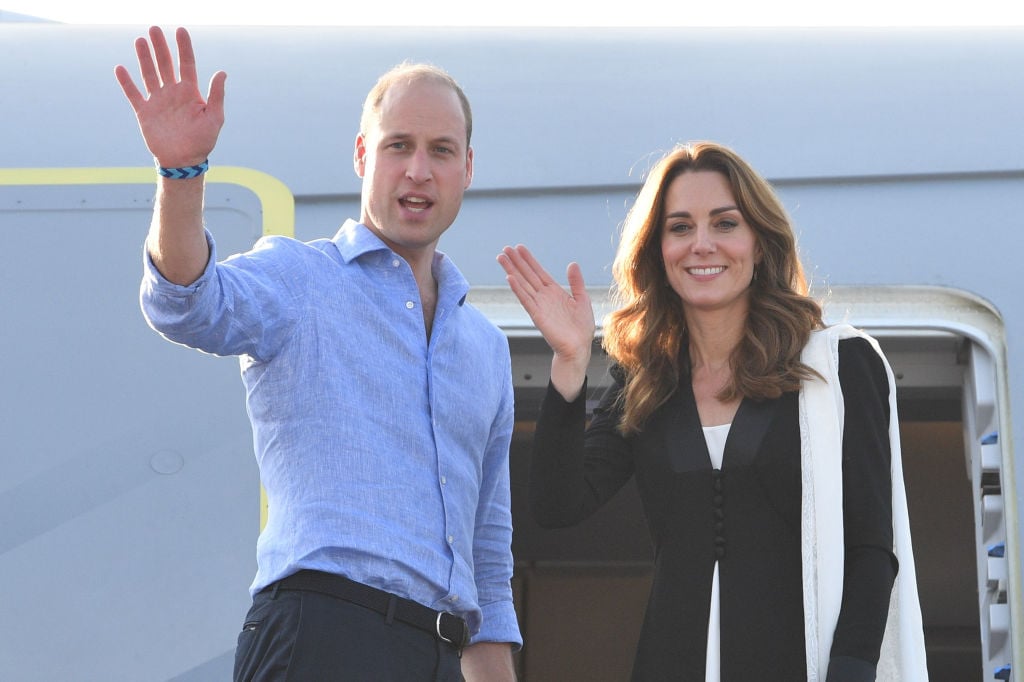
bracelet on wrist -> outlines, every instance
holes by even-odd
[[[198,177],[207,171],[209,167],[209,161],[208,159],[197,165],[175,168],[169,168],[161,166],[156,167],[160,176],[175,179],[190,179]]]

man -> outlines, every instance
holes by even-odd
[[[147,243],[141,302],[149,323],[167,338],[211,353],[240,355],[261,478],[269,500],[269,518],[257,545],[258,571],[251,588],[253,604],[240,633],[234,673],[237,680],[488,680],[514,680],[510,648],[521,643],[511,599],[511,529],[507,457],[513,418],[509,352],[504,335],[464,301],[469,284],[435,245],[455,218],[472,177],[471,113],[460,87],[434,66],[403,65],[383,76],[367,98],[354,153],[355,171],[363,179],[361,222],[347,221],[334,238],[304,243],[280,237],[264,238],[249,252],[218,263],[214,242],[203,226],[203,175],[223,122],[225,73],[214,74],[206,100],[199,91],[191,39],[183,28],[176,32],[179,77],[164,33],[154,27],[135,43],[145,96],[122,65],[115,71],[160,170],[154,216]]]

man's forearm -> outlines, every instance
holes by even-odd
[[[209,260],[209,247],[205,237],[203,224],[204,179],[200,177],[191,179],[175,179],[159,177],[153,220],[147,240],[147,248],[154,265],[166,279],[176,284],[189,285],[201,276]]]
[[[511,651],[511,645],[505,643],[481,642],[465,648],[462,654],[462,672],[466,682],[515,682],[516,678]]]

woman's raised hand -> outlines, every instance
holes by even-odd
[[[505,247],[497,259],[506,273],[510,287],[554,353],[551,378],[554,386],[567,400],[573,400],[582,388],[590,358],[595,329],[595,318],[591,302],[578,264],[572,263],[567,267],[568,292],[552,278],[524,245]]]

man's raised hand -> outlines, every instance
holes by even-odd
[[[208,158],[215,145],[224,120],[224,97],[226,74],[220,70],[212,76],[205,100],[198,86],[195,58],[190,36],[184,28],[177,28],[178,70],[177,76],[171,50],[160,27],[150,27],[149,38],[138,38],[135,44],[145,95],[141,92],[124,66],[118,65],[115,70],[115,76],[136,114],[144,140],[159,165],[166,167],[181,167],[198,165]]]

